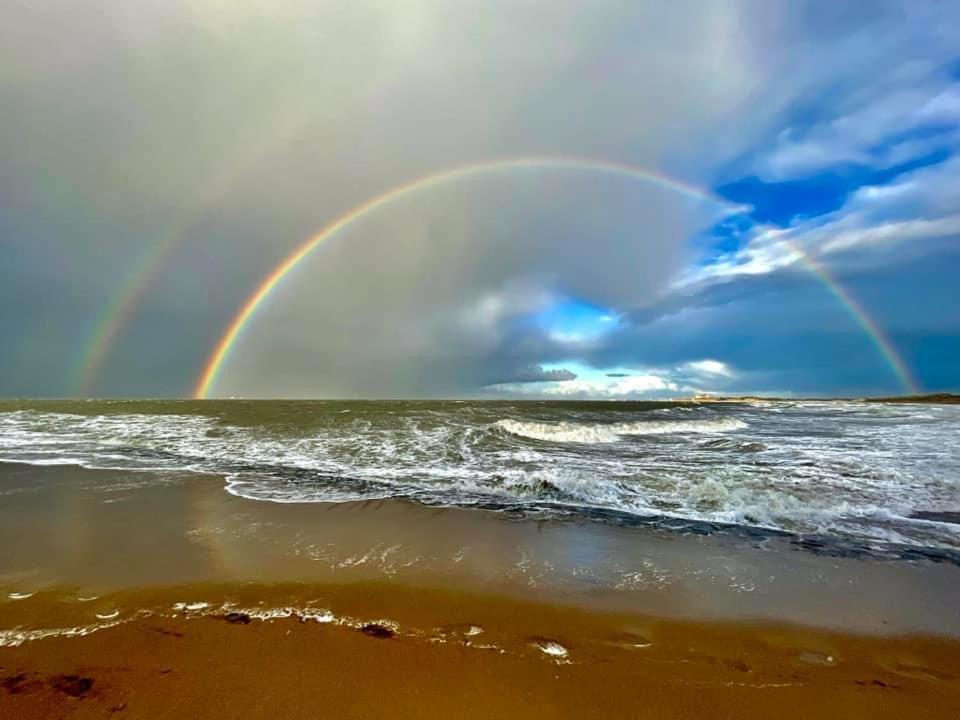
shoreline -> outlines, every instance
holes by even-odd
[[[835,556],[805,549],[785,538],[686,533],[585,520],[520,518],[478,509],[432,507],[403,500],[293,504],[268,502],[231,495],[220,476],[81,469],[77,467],[2,464],[0,473],[0,645],[0,716],[36,720],[49,717],[100,718],[409,717],[707,717],[905,717],[952,718],[960,702],[960,620],[955,611],[960,568],[950,563]]]
[[[9,551],[0,557],[0,597],[71,588],[82,594],[103,596],[132,589],[226,583],[338,585],[383,581],[391,585],[497,594],[519,600],[557,604],[603,612],[625,611],[649,616],[707,621],[762,620],[870,635],[934,633],[960,638],[960,618],[953,610],[953,600],[960,591],[960,566],[924,558],[909,560],[843,555],[787,537],[685,532],[649,526],[625,526],[579,518],[536,518],[471,508],[429,506],[397,499],[342,503],[274,503],[229,494],[221,477],[0,464],[0,545]]]

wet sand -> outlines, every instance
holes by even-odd
[[[740,537],[687,535],[585,522],[520,520],[475,510],[447,510],[394,501],[333,506],[268,504],[230,496],[222,479],[6,465],[0,473],[0,718],[67,717],[584,717],[956,717],[960,704],[960,568],[946,563],[869,560],[821,555],[783,539],[756,541]]]
[[[768,623],[705,623],[592,612],[481,595],[363,584],[337,587],[185,587],[165,590],[166,599],[224,592],[234,598],[233,609],[174,611],[136,619],[80,637],[54,637],[0,649],[0,714],[4,717],[254,718],[377,717],[739,717],[954,718],[960,703],[960,642],[927,636],[884,638],[825,632]],[[262,620],[254,614],[298,599],[301,615]]]

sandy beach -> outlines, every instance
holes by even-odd
[[[554,605],[530,604],[494,596],[371,586],[272,588],[240,586],[217,588],[234,599],[234,610],[174,610],[129,621],[82,637],[49,638],[0,649],[0,709],[7,718],[71,717],[196,718],[277,716],[291,718],[338,717],[741,717],[951,718],[960,702],[960,642],[928,636],[881,638],[815,631],[777,624],[705,623],[586,612]],[[272,607],[299,599],[303,603],[290,616],[259,619]],[[205,589],[188,586],[153,596],[203,597]]]
[[[826,555],[777,537],[758,542],[723,535],[686,535],[586,521],[519,519],[477,510],[429,508],[399,500],[335,505],[264,503],[225,494],[222,479],[6,464],[0,470],[4,503],[0,510],[0,716],[21,718],[92,717],[602,717],[953,717],[960,704],[960,630],[953,604],[960,582],[960,569],[949,563],[891,561]]]

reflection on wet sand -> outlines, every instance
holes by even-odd
[[[434,588],[468,588],[520,598],[664,616],[704,618],[767,618],[866,632],[929,631],[960,635],[960,619],[951,608],[960,585],[960,569],[952,565],[822,556],[775,537],[757,542],[721,535],[687,535],[644,528],[625,528],[588,521],[538,521],[473,510],[432,508],[401,501],[376,501],[335,505],[267,503],[242,499],[224,492],[221,478],[194,476],[157,476],[124,472],[0,465],[0,542],[6,551],[0,559],[0,582],[4,595],[68,586],[81,595],[99,595],[127,588],[205,582],[294,582],[328,584],[374,581]]]

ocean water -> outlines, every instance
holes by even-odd
[[[960,559],[960,406],[821,402],[718,404],[423,401],[357,402],[347,401],[7,401],[0,404],[0,461],[129,470],[137,483],[150,483],[171,473],[222,475],[225,491],[252,500],[279,503],[331,503],[400,497],[427,505],[468,506],[525,516],[579,518],[623,524],[653,525],[668,532],[733,532],[755,539],[770,535],[795,536],[801,545],[822,552],[834,548],[903,557]]]

